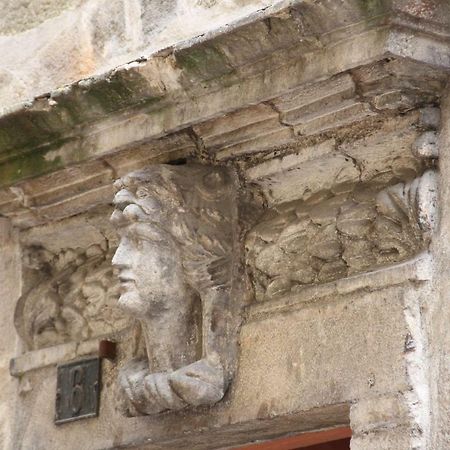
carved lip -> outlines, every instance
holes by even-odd
[[[120,274],[119,272],[118,278],[120,282],[122,287],[126,287],[124,288],[130,287],[135,284],[135,280],[133,276],[129,273],[125,272],[121,272]]]
[[[122,281],[135,281],[135,279],[130,270],[121,270],[118,275],[119,280]]]
[[[119,288],[121,294],[123,294],[127,292],[129,292],[135,289],[135,285],[134,281],[121,281]]]

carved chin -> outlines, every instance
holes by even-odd
[[[119,298],[118,305],[120,309],[128,314],[139,317],[147,312],[147,306],[145,302],[143,302],[138,292],[133,291],[123,293]]]

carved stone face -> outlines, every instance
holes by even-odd
[[[120,243],[112,261],[121,285],[120,306],[139,320],[147,350],[147,360],[143,366],[133,364],[121,370],[119,382],[125,401],[125,413],[129,415],[154,414],[167,410],[180,410],[189,406],[212,405],[223,397],[234,369],[237,330],[240,323],[240,303],[230,300],[232,292],[236,293],[236,299],[245,298],[238,281],[232,284],[233,271],[237,268],[234,251],[237,247],[237,193],[234,175],[227,169],[194,164],[188,166],[156,165],[128,174],[116,182],[115,209],[110,219],[120,235]]]
[[[163,238],[152,230],[152,225],[142,223],[137,226],[131,225],[120,230],[121,237],[120,243],[114,256],[112,262],[117,271],[121,287],[121,294],[119,300],[119,306],[127,312],[139,318],[145,315],[159,315],[164,311],[169,310],[176,304],[175,299],[179,299],[183,295],[185,290],[180,256],[179,252],[171,240]]]

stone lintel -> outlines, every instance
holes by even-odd
[[[403,13],[400,25],[391,19],[397,16],[386,7],[363,9],[357,1],[347,0],[337,7],[289,2],[289,7],[270,8],[234,25],[120,67],[99,77],[86,79],[36,98],[12,111],[5,112],[0,119],[0,185],[9,186],[25,179],[61,169],[70,165],[97,158],[174,132],[249,105],[272,99],[303,84],[328,78],[338,73],[391,56],[417,61],[445,71],[450,68],[445,40],[449,38],[422,19],[420,35],[413,26],[418,20]],[[341,110],[342,120],[347,122],[350,116],[368,112],[363,106],[356,103]],[[298,20],[319,24],[322,28],[299,31]],[[281,140],[287,139],[287,131],[277,132]],[[313,127],[324,126],[315,121]],[[412,39],[415,45],[405,45]]]

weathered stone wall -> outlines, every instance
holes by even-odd
[[[5,337],[0,341],[0,439],[5,449],[22,450],[134,448],[204,450],[232,448],[260,439],[343,425],[352,426],[352,450],[444,450],[449,446],[448,295],[448,219],[450,120],[449,88],[450,4],[443,0],[360,1],[180,1],[167,2],[82,0],[66,2],[8,2],[1,24],[0,98],[8,112],[0,116],[0,324]],[[184,343],[198,352],[198,336],[205,330],[224,330],[213,347],[226,368],[229,386],[222,398],[201,402],[201,389],[185,389],[186,403],[168,402],[161,414],[123,413],[123,386],[134,376],[132,360],[139,359],[143,378],[168,380],[167,374],[154,378],[149,362],[155,349],[138,313],[137,322],[118,309],[119,287],[110,262],[120,240],[108,219],[113,211],[114,180],[154,164],[157,168],[117,184],[125,197],[115,199],[116,214],[140,221],[154,225],[152,240],[168,242],[166,234],[177,234],[179,246],[201,242],[204,254],[220,256],[209,266],[192,257],[179,269],[188,282],[193,303],[206,300],[193,287],[199,280],[224,292],[231,285],[239,296],[212,297],[205,315],[189,324],[193,342]],[[117,342],[117,359],[103,359],[99,417],[55,426],[56,365],[98,354],[98,341],[104,337]],[[199,379],[195,364],[165,369],[169,373]],[[207,173],[233,174],[227,195]],[[176,329],[167,314],[159,322],[165,331]],[[152,363],[165,361],[164,341]],[[172,264],[162,285],[176,281]],[[181,176],[158,179],[159,170]],[[201,376],[212,373],[204,363]]]

